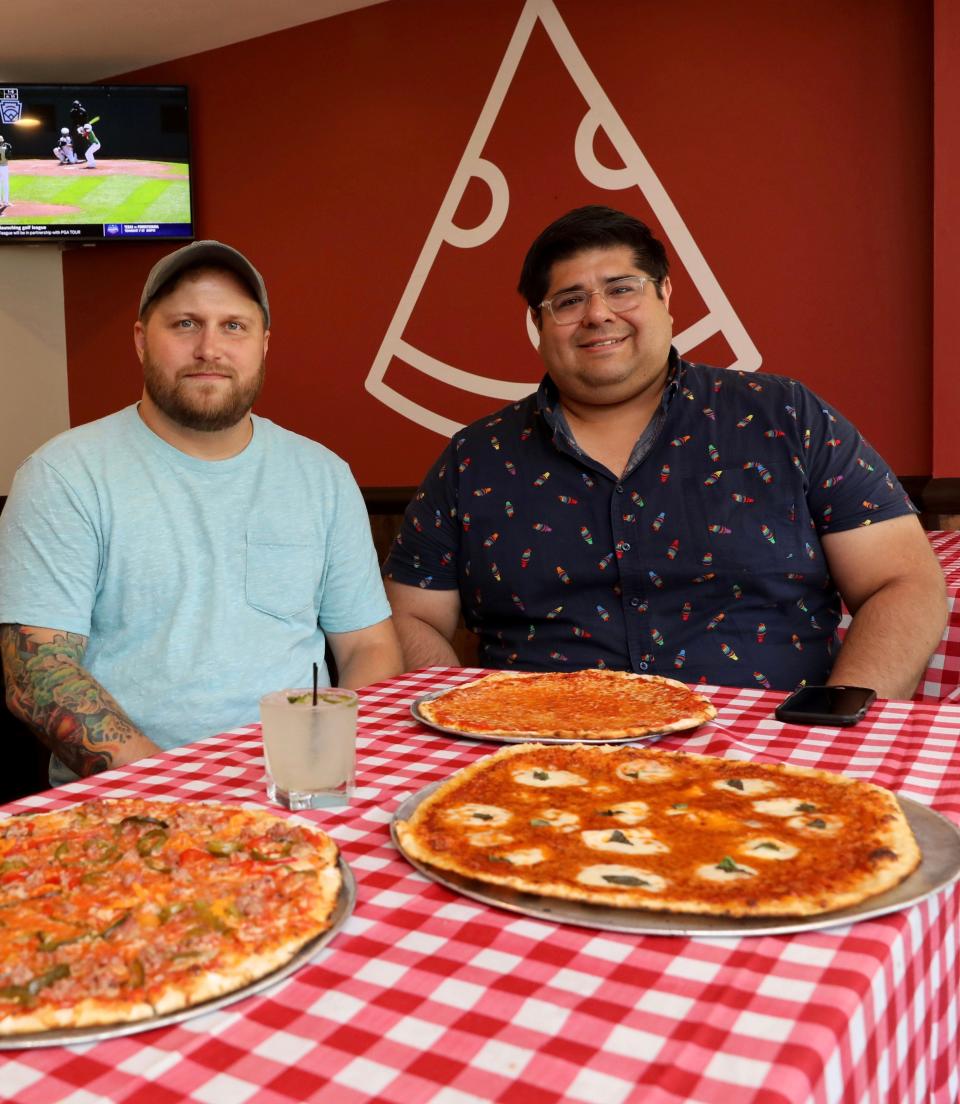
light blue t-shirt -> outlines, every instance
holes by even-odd
[[[0,622],[44,626],[89,637],[83,666],[111,692],[140,730],[165,749],[258,719],[258,697],[277,688],[310,685],[314,661],[326,676],[324,631],[348,633],[389,618],[364,501],[346,463],[323,446],[254,415],[252,440],[241,454],[216,463],[190,457],[155,436],[132,406],[108,417],[74,429],[50,441],[21,465],[0,521]]]

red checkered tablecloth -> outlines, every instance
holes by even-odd
[[[949,701],[960,701],[960,532],[930,531],[927,536],[944,572],[947,588],[947,622],[942,638],[930,659],[913,699],[922,702]],[[845,609],[840,628],[842,638],[850,621],[849,613]]]
[[[929,700],[944,699],[951,701],[960,701],[960,532],[935,531],[927,534],[944,572],[947,588],[948,621],[941,641],[930,660],[922,681],[915,696],[917,700]]]
[[[931,544],[943,568],[948,588],[955,589],[960,588],[960,531],[932,531],[927,534]]]
[[[586,1104],[835,1104],[955,1104],[958,1097],[958,889],[956,885],[902,912],[857,924],[784,936],[690,938],[612,933],[526,918],[457,896],[417,874],[392,847],[387,825],[403,797],[494,750],[493,745],[448,738],[413,722],[408,709],[414,696],[474,676],[476,672],[432,668],[362,691],[357,794],[349,809],[305,814],[336,838],[357,879],[357,909],[336,937],[306,966],[272,989],[181,1024],[89,1045],[0,1052],[0,1097],[23,1104],[196,1101],[205,1104],[289,1104],[302,1101],[460,1104],[582,1102]],[[721,710],[715,722],[661,745],[743,759],[759,758],[840,771],[887,785],[960,821],[960,705],[881,702],[856,729],[799,728],[774,721],[775,692],[704,688]],[[7,806],[7,811],[47,809],[104,794],[265,803],[259,732],[254,725]]]

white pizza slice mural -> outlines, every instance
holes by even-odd
[[[503,170],[484,152],[536,26],[540,25],[586,106],[575,132],[573,155],[577,170],[592,188],[622,194],[609,204],[630,210],[629,192],[637,188],[662,228],[670,254],[683,265],[703,304],[703,312],[674,335],[674,344],[682,356],[720,334],[732,354],[728,368],[756,372],[762,359],[668,194],[584,58],[552,0],[527,0],[486,100],[367,377],[365,388],[389,408],[427,429],[447,437],[471,418],[456,420],[424,404],[422,387],[418,389],[419,399],[406,396],[386,378],[391,364],[399,362],[440,386],[491,399],[488,409],[530,394],[538,382],[538,360],[528,379],[509,379],[465,369],[427,352],[408,335],[410,321],[441,251],[446,246],[465,251],[489,244],[502,228],[510,208],[510,188]],[[490,194],[487,214],[469,230],[454,221],[469,186],[480,181]],[[622,162],[616,168],[603,163],[596,153],[597,140],[602,136]],[[528,335],[536,347],[538,338],[527,311],[523,312]],[[449,394],[441,405],[449,412]]]

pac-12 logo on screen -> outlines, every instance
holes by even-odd
[[[22,104],[18,97],[18,88],[0,88],[0,123],[11,124],[20,120],[22,111]]]

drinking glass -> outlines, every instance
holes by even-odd
[[[269,693],[260,699],[262,733],[268,783],[267,792],[271,800],[289,809],[313,809],[348,804],[354,788],[358,697],[354,691],[341,688],[319,688],[314,705],[314,691],[310,688],[292,688]]]

